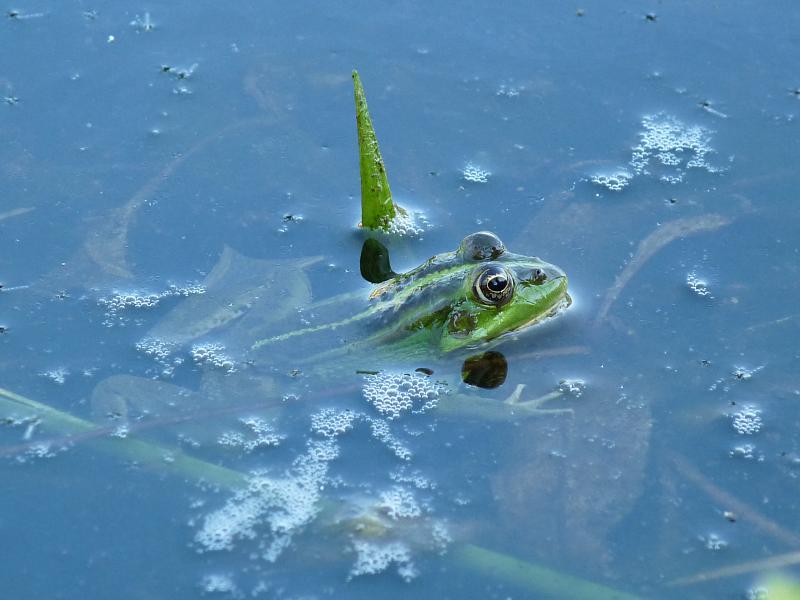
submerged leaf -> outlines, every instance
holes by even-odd
[[[285,319],[299,307],[308,304],[311,299],[311,288],[309,280],[303,269],[320,259],[314,258],[291,260],[273,260],[249,258],[226,246],[219,260],[204,281],[205,294],[187,297],[147,334],[149,338],[159,339],[180,346],[188,343],[237,320],[246,322],[244,335],[251,336],[268,331],[271,325],[278,323]],[[236,335],[232,334],[230,342],[235,342]]]

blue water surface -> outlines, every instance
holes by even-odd
[[[0,468],[0,549],[4,597],[13,598],[524,598],[761,598],[773,574],[797,578],[800,455],[798,358],[800,220],[797,209],[800,91],[800,11],[794,2],[648,2],[377,3],[57,2],[20,1],[0,18]],[[351,70],[361,73],[395,199],[412,211],[418,232],[384,239],[397,272],[456,247],[468,232],[491,229],[516,253],[540,256],[568,272],[573,305],[556,319],[495,345],[509,363],[504,385],[484,391],[461,383],[462,356],[405,364],[371,357],[355,367],[383,371],[439,402],[386,412],[387,380],[366,378],[348,364],[313,370],[300,359],[349,343],[343,336],[297,343],[253,361],[240,350],[259,337],[317,323],[327,306],[311,304],[345,293],[363,306],[370,289],[359,273],[359,178]],[[236,302],[243,313],[227,330],[167,344],[179,317],[185,328]],[[237,267],[218,306],[203,298],[227,264]],[[552,393],[543,413],[506,407],[508,397],[530,400]],[[487,413],[446,402],[463,394],[489,404]],[[269,279],[265,294],[246,295]]]

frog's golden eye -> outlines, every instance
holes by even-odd
[[[495,306],[501,306],[505,304],[512,298],[514,289],[514,281],[512,273],[500,264],[489,264],[478,271],[473,284],[473,293],[476,299],[481,303]]]

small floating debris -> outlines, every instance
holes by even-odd
[[[194,63],[188,67],[178,67],[162,64],[160,68],[160,72],[169,74],[180,80],[185,80],[191,78],[194,74],[200,63]]]
[[[139,32],[152,32],[155,28],[155,24],[152,20],[149,12],[145,12],[141,18],[137,13],[134,18],[130,23],[131,26],[135,28]]]

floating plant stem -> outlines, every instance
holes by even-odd
[[[176,475],[187,477],[213,485],[228,488],[237,488],[246,485],[247,479],[245,474],[189,456],[179,449],[163,447],[157,444],[129,437],[122,438],[105,436],[91,439],[91,443],[109,453],[125,459],[135,461],[144,466]],[[62,435],[79,437],[98,429],[96,424],[7,390],[0,388],[0,407],[13,414],[24,412],[34,413],[41,420],[43,425]],[[69,436],[65,441],[69,443]]]
[[[536,593],[536,597],[559,598],[574,600],[638,600],[637,596],[554,570],[544,566],[530,563],[508,555],[470,544],[464,544],[452,549],[450,554],[459,566],[512,584],[526,590]]]

